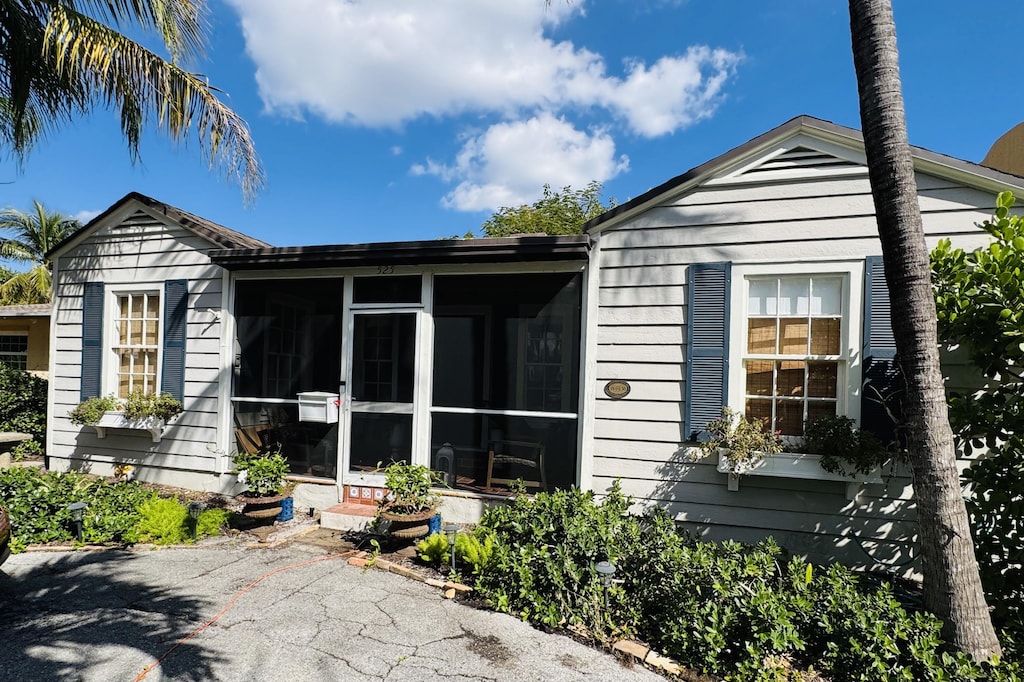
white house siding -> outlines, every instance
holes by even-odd
[[[707,538],[751,541],[771,535],[785,548],[816,560],[840,560],[857,566],[901,565],[910,558],[915,513],[909,479],[902,470],[882,484],[867,485],[856,502],[847,500],[844,483],[836,482],[744,476],[737,492],[727,491],[727,475],[717,472],[713,462],[690,461],[683,431],[686,366],[686,286],[688,265],[701,262],[766,263],[862,259],[880,253],[867,174],[845,167],[843,174],[822,173],[800,179],[765,172],[760,182],[749,178],[695,188],[595,235],[600,282],[597,322],[597,359],[592,488],[600,492],[616,481],[642,505],[660,504],[687,527]],[[987,236],[974,225],[992,214],[995,195],[921,173],[917,176],[926,235],[931,246],[945,235],[967,249],[987,243]],[[609,380],[627,380],[632,388],[626,399],[610,400],[602,390]]]
[[[85,470],[109,475],[115,464],[133,464],[140,479],[198,489],[222,489],[229,483],[217,475],[226,468],[218,443],[218,396],[221,367],[220,343],[221,325],[213,311],[222,310],[222,269],[211,264],[204,254],[215,245],[175,224],[159,221],[140,209],[123,220],[98,229],[60,255],[56,265],[58,294],[53,315],[54,337],[49,455],[53,467]],[[98,438],[94,429],[71,424],[67,415],[80,401],[83,283],[101,280],[106,286],[135,283],[157,284],[162,289],[164,280],[188,279],[188,300],[184,410],[165,430],[160,443],[154,443],[147,432],[108,429],[105,439]]]

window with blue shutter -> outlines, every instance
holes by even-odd
[[[687,298],[687,357],[685,395],[684,433],[688,439],[704,440],[704,425],[720,416],[722,409],[727,403],[728,379],[728,353],[731,268],[729,263],[690,265]]]
[[[879,437],[883,443],[891,443],[895,436],[896,422],[902,414],[903,379],[899,366],[891,323],[890,299],[881,256],[871,256],[865,260],[865,280],[862,384],[861,389],[861,427]]]
[[[100,282],[88,282],[84,284],[82,319],[82,345],[80,399],[84,400],[102,395],[102,376],[104,285]]]
[[[164,289],[164,328],[162,362],[161,391],[169,393],[179,401],[183,401],[187,330],[188,280],[167,280]]]

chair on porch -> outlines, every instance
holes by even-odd
[[[547,491],[544,462],[544,446],[540,443],[527,441],[505,440],[493,440],[489,445],[486,487],[490,488],[497,484],[507,487],[514,481],[523,478],[523,483],[527,486]],[[512,476],[516,467],[532,471],[533,479]],[[506,477],[495,477],[494,470],[496,465],[504,469]]]

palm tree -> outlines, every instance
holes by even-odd
[[[230,179],[240,182],[245,197],[251,199],[263,183],[263,173],[245,122],[217,98],[217,92],[201,75],[184,70],[180,63],[203,55],[203,0],[0,0],[0,146],[23,160],[35,142],[46,133],[101,106],[116,111],[133,161],[138,159],[141,134],[151,124],[177,141],[195,134],[211,166],[218,165]],[[169,52],[168,61],[119,32],[124,27],[157,34]]]
[[[34,212],[24,212],[11,208],[0,211],[0,232],[14,233],[12,237],[0,238],[0,258],[30,263],[34,266],[26,272],[15,273],[0,285],[0,303],[7,305],[45,303],[52,299],[52,280],[51,263],[46,257],[46,253],[81,227],[80,221],[58,213],[49,213],[39,201],[34,201]]]
[[[907,135],[898,64],[895,27],[890,0],[849,0],[853,55],[858,84],[864,142],[890,300],[893,333],[906,383],[904,414],[909,457],[912,469],[926,607],[943,620],[943,637],[977,660],[987,660],[1001,651],[984,598],[961,489],[938,352],[936,309],[930,282],[929,252],[924,237],[911,153]]]

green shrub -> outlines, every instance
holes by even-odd
[[[474,574],[478,574],[483,566],[489,561],[494,549],[494,535],[485,527],[477,527],[473,532],[456,534],[454,549],[457,562],[470,566]]]
[[[818,570],[799,559],[788,559],[771,539],[750,547],[733,542],[697,542],[681,531],[663,511],[639,517],[626,514],[631,502],[615,486],[600,502],[593,493],[571,490],[517,497],[508,506],[487,511],[480,524],[493,538],[493,548],[475,581],[480,594],[497,609],[549,627],[585,627],[600,640],[611,634],[635,636],[689,667],[730,680],[759,681],[812,678],[815,672],[834,682],[873,680],[1017,680],[1021,672],[1014,665],[980,666],[944,647],[939,620],[928,613],[909,611],[885,584],[880,586],[837,564]],[[604,558],[616,563],[615,583],[605,591],[593,567]]]
[[[162,498],[153,496],[139,507],[139,518],[136,531],[138,541],[162,545],[192,543],[192,522],[189,517],[187,504],[176,498]],[[230,511],[218,508],[209,508],[202,511],[197,522],[196,531],[197,538],[219,534],[221,529],[229,521]]]
[[[419,541],[416,545],[417,555],[421,561],[440,567],[444,565],[450,561],[450,550],[448,538],[442,533],[434,533]]]
[[[14,531],[12,545],[13,551],[21,551],[26,545],[56,542],[68,542],[74,540],[74,528],[66,507],[73,502],[83,501],[88,504],[83,520],[83,539],[89,543],[132,542],[138,505],[153,494],[137,483],[110,483],[98,478],[74,472],[43,472],[38,469],[17,467],[0,471],[0,500],[10,514]]]
[[[12,431],[32,434],[36,443],[45,444],[46,429],[47,381],[27,372],[14,369],[0,363],[0,431]]]

